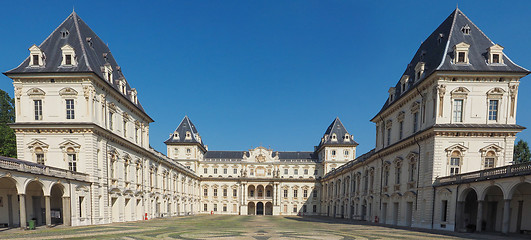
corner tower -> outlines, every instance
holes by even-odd
[[[319,145],[315,147],[315,151],[318,156],[319,160],[323,165],[323,175],[332,170],[355,158],[356,154],[356,148],[359,144],[354,141],[353,137],[346,129],[338,117],[337,117],[329,126],[321,139]]]
[[[204,145],[200,136],[194,124],[190,120],[186,115],[173,133],[171,133],[169,139],[164,142],[167,146],[167,156],[178,161],[194,171],[196,171],[198,166],[198,161],[202,159],[204,155],[207,151],[207,146]]]

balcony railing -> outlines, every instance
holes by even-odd
[[[435,186],[450,185],[460,183],[472,182],[500,178],[511,177],[531,174],[531,162],[527,163],[524,163],[500,167],[466,173],[455,175],[437,178],[434,183]]]
[[[26,172],[30,173],[68,179],[83,181],[88,181],[88,176],[87,174],[75,172],[68,170],[57,168],[35,163],[21,160],[12,158],[4,157],[0,156],[0,169],[8,169],[17,171],[22,172]]]

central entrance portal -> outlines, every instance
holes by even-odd
[[[264,204],[262,202],[258,202],[256,206],[256,214],[259,215],[264,215]]]

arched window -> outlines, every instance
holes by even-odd
[[[488,151],[485,157],[484,162],[484,167],[485,169],[494,168],[496,165],[496,155],[494,151]]]
[[[35,153],[35,157],[38,164],[43,164],[43,165],[45,164],[45,160],[44,153],[43,149],[39,147],[36,147],[34,151]]]
[[[69,170],[72,171],[77,171],[77,156],[75,150],[72,148],[68,148],[67,151],[68,162],[69,166]]]
[[[460,152],[456,150],[457,151],[453,151],[450,157],[449,168],[450,170],[449,174],[451,175],[455,175],[460,173],[460,166],[462,162],[462,157]]]

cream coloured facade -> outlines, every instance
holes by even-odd
[[[503,52],[504,48],[494,43],[457,8],[422,44],[395,86],[388,90],[389,96],[382,108],[371,120],[375,125],[376,142],[374,149],[357,157],[357,143],[338,118],[331,123],[312,152],[282,152],[262,147],[241,151],[216,151],[208,149],[195,126],[188,117],[184,118],[166,141],[167,151],[166,156],[149,147],[149,125],[153,122],[138,100],[139,91],[130,86],[107,46],[74,12],[41,44],[29,47],[29,56],[17,67],[4,73],[13,80],[17,120],[12,126],[16,133],[18,159],[0,158],[0,224],[25,227],[28,220],[35,219],[39,225],[47,224],[86,225],[149,219],[159,217],[194,214],[287,215],[320,215],[369,221],[395,225],[458,231],[487,231],[514,232],[531,231],[531,225],[522,220],[531,215],[531,164],[513,165],[513,148],[516,135],[525,128],[516,124],[516,114],[519,80],[530,72],[512,62]]]

